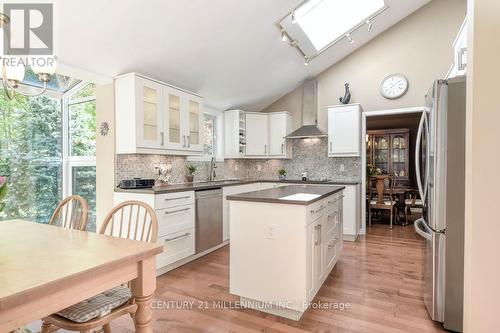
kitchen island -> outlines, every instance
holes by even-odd
[[[342,251],[342,210],[343,186],[307,185],[289,185],[281,187],[227,196],[230,206],[230,292],[239,296],[243,306],[295,320],[299,320],[334,267]]]

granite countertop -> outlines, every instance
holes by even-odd
[[[312,180],[308,181],[296,180],[261,179],[260,179],[239,179],[235,180],[225,180],[210,182],[198,182],[192,183],[174,184],[165,186],[139,189],[122,189],[118,187],[115,188],[115,192],[123,192],[145,194],[156,194],[176,192],[211,189],[214,188],[229,186],[235,186],[261,182],[262,183],[275,183],[298,184],[311,184],[334,185],[357,185],[361,183],[358,181],[318,181]]]
[[[308,205],[345,189],[345,186],[323,186],[308,184],[301,185],[291,185],[275,188],[227,196],[227,200],[272,203],[285,204]]]

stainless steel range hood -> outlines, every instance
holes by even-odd
[[[303,87],[302,112],[303,122],[302,120],[303,126],[302,126],[285,137],[287,139],[319,138],[323,137],[327,137],[327,134],[317,126],[317,117],[318,109],[317,100],[318,102],[317,94],[318,88],[316,80],[309,80],[304,82]]]

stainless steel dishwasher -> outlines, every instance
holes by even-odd
[[[204,251],[220,244],[223,242],[223,197],[221,188],[212,189],[195,191],[196,209],[195,236],[195,253],[200,253]]]

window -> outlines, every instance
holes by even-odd
[[[204,155],[209,156],[216,156],[217,151],[216,150],[216,141],[217,143],[216,134],[216,127],[217,119],[215,116],[204,114],[204,142],[203,140],[204,148]]]
[[[78,82],[65,95],[56,90],[48,90],[44,95],[36,97],[28,97],[17,94],[13,100],[9,100],[0,92],[0,175],[8,176],[8,192],[4,200],[5,206],[0,215],[0,220],[5,220],[18,218],[47,224],[55,208],[62,198],[71,194],[80,194],[88,200],[90,211],[88,230],[95,231],[95,139],[96,131],[94,85]]]
[[[363,21],[380,9],[384,7],[384,0],[310,0],[304,4],[295,11],[295,20],[314,46],[316,50],[320,50],[341,36],[342,36],[359,23]]]
[[[89,205],[89,218],[87,228],[90,231],[95,231],[96,227],[95,213],[96,209],[96,160],[95,156],[96,150],[96,114],[95,85],[84,82],[82,82],[69,91],[64,97],[63,110],[64,119],[67,124],[65,127],[66,131],[67,143],[64,148],[63,168],[64,180],[64,196],[75,195],[79,195],[85,198]]]

